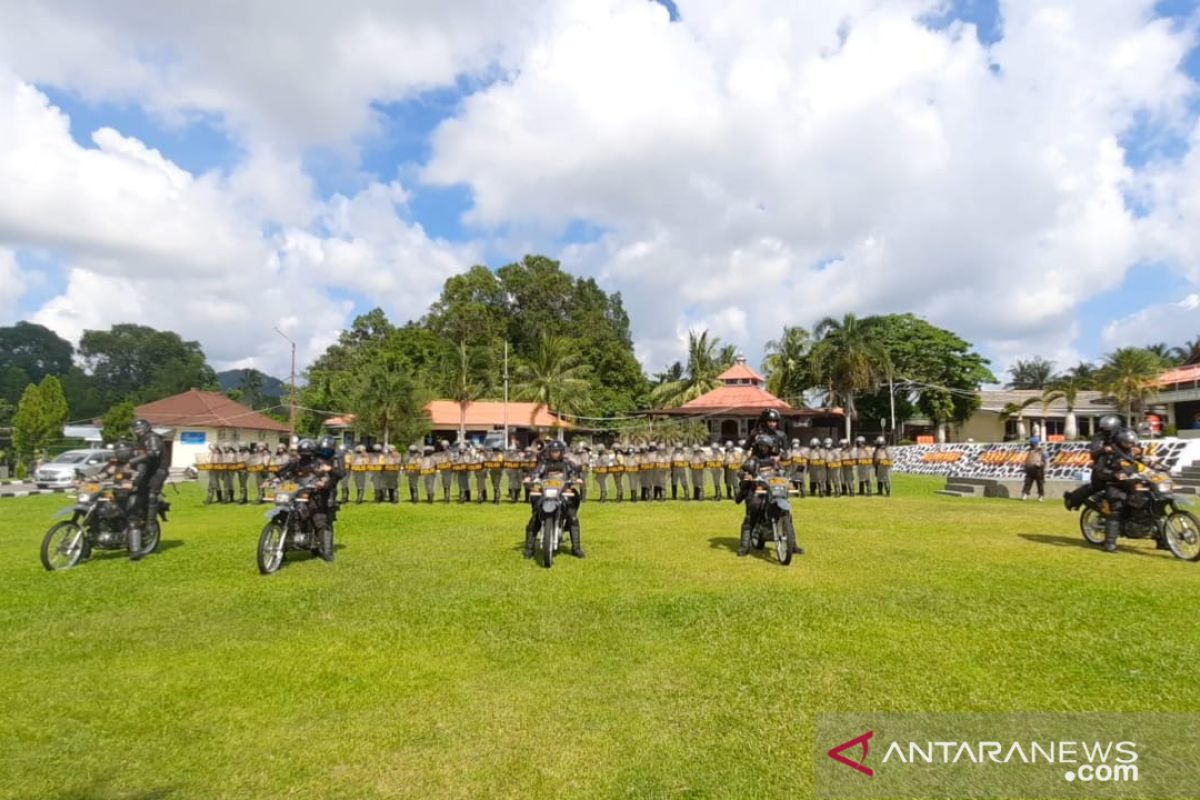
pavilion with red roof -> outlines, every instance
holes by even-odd
[[[794,407],[766,390],[764,377],[748,366],[744,357],[739,355],[734,365],[718,376],[722,385],[678,407],[654,410],[652,414],[682,417],[690,417],[707,424],[714,441],[739,440],[748,436],[764,409],[775,408],[784,417],[787,436],[806,439],[813,437],[835,437],[843,424],[843,412],[839,409],[820,410]]]
[[[1190,364],[1168,370],[1158,378],[1156,395],[1152,399],[1154,403],[1165,405],[1168,411],[1166,425],[1175,425],[1180,436],[1186,438],[1200,438],[1200,364]]]

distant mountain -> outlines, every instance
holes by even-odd
[[[241,389],[248,373],[255,372],[260,376],[262,384],[261,393],[264,398],[282,398],[287,396],[289,387],[286,382],[252,369],[235,369],[217,373],[217,378],[222,391],[228,391],[232,389]]]

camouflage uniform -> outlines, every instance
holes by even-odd
[[[417,445],[413,444],[408,447],[407,454],[404,459],[403,467],[409,492],[410,503],[416,504],[419,500],[419,493],[421,458]]]
[[[867,449],[865,437],[858,437],[855,444],[854,452],[856,463],[856,471],[858,490],[859,495],[871,496],[872,492],[873,462],[871,451]]]
[[[237,460],[237,452],[234,446],[225,446],[222,460],[223,466],[221,473],[223,498],[221,502],[226,504],[233,503],[235,494],[234,483]]]
[[[678,499],[680,489],[682,489],[683,500],[690,501],[688,479],[688,453],[687,448],[681,445],[677,445],[671,455],[671,479],[672,499]]]
[[[842,440],[839,456],[841,463],[841,475],[842,491],[843,495],[854,497],[854,485],[856,462],[854,451],[848,440]]]
[[[444,440],[441,443],[441,450],[436,454],[437,458],[440,480],[443,492],[443,503],[450,503],[451,487],[454,480],[453,469],[454,465],[448,442]]]
[[[488,470],[485,464],[486,458],[482,450],[472,447],[469,453],[468,471],[473,474],[475,481],[475,503],[482,503],[487,502]]]
[[[666,497],[665,491],[670,467],[670,454],[662,444],[656,444],[652,452],[654,468],[652,473],[653,477],[653,498],[658,501],[665,501]]]
[[[826,465],[824,453],[819,440],[814,437],[810,442],[808,453],[808,473],[810,493],[813,497],[819,497],[824,495],[826,475]]]
[[[452,462],[458,490],[457,499],[459,503],[471,502],[470,473],[468,469],[470,462],[470,455],[466,448],[460,445],[453,451]]]
[[[597,448],[593,470],[599,492],[599,502],[607,502],[608,498],[608,486],[610,479],[610,475],[609,470],[612,463],[611,455],[602,443]]]
[[[794,440],[791,453],[792,463],[792,481],[800,497],[805,497],[807,489],[807,477],[809,453],[808,448],[802,446],[800,440]]]
[[[707,459],[703,448],[697,445],[692,448],[692,452],[689,461],[693,499],[702,501],[704,494],[705,472]]]
[[[351,467],[356,497],[355,502],[360,505],[363,501],[366,485],[367,471],[371,460],[364,445],[357,445],[351,461]]]
[[[210,444],[206,455],[202,460],[198,458],[197,470],[204,482],[206,490],[205,505],[221,501],[220,473],[214,468],[220,466],[221,456],[219,447],[215,444]]]
[[[872,455],[876,481],[879,495],[891,497],[891,481],[892,457],[882,438],[876,440],[876,447]]]
[[[437,477],[437,462],[434,456],[434,450],[432,446],[424,446],[420,460],[420,474],[423,484],[427,503],[433,503],[436,489]]]
[[[511,446],[503,452],[504,472],[506,476],[508,498],[511,503],[517,503],[520,499],[522,488],[522,475],[523,455],[519,448]]]
[[[719,502],[722,498],[722,489],[724,473],[724,454],[721,448],[718,444],[714,443],[711,449],[711,453],[709,457],[708,465],[711,481],[714,487],[714,500]]]
[[[382,445],[377,444],[373,446],[369,464],[371,468],[369,472],[373,493],[373,501],[376,503],[382,503],[386,495],[383,477],[384,455],[382,451]]]
[[[629,450],[615,449],[613,455],[613,462],[610,468],[610,473],[613,481],[615,498],[618,503],[623,502],[626,479],[626,469]]]
[[[487,457],[485,465],[488,475],[492,491],[492,504],[499,504],[501,500],[502,488],[502,480],[504,473],[504,454],[502,448],[494,445]]]
[[[732,499],[736,497],[737,487],[740,482],[738,478],[738,473],[745,458],[740,448],[735,448],[732,441],[726,441],[725,445],[723,477],[726,497]]]

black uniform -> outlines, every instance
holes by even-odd
[[[1068,510],[1073,511],[1083,504],[1086,499],[1103,488],[1102,482],[1097,475],[1096,466],[1102,455],[1112,450],[1111,433],[1103,430],[1094,437],[1089,444],[1088,450],[1092,460],[1092,473],[1090,482],[1064,493],[1064,504]]]
[[[531,482],[538,482],[545,478],[555,478],[563,481],[564,486],[570,486],[582,476],[578,466],[565,458],[559,461],[542,458],[538,463],[531,477]],[[581,558],[585,556],[581,546],[581,531],[578,516],[579,506],[582,500],[577,490],[571,499],[567,500],[563,506],[569,529],[572,546],[572,554]],[[535,539],[540,521],[539,516],[540,497],[531,500],[531,519],[527,524],[524,551],[525,558],[532,557]]]
[[[311,495],[310,508],[314,529],[320,534],[327,530],[336,518],[337,506],[335,500],[338,483],[346,476],[339,459],[335,457],[327,460],[314,456],[310,458],[301,457],[290,461],[279,470],[278,478],[302,481],[319,476],[321,480],[317,482],[316,491]]]
[[[1104,549],[1110,552],[1115,549],[1115,544],[1120,535],[1122,518],[1125,513],[1129,495],[1133,488],[1130,477],[1136,473],[1136,463],[1131,455],[1114,447],[1102,452],[1093,469],[1093,480],[1102,487],[1109,506],[1109,513],[1106,519],[1106,537]]]
[[[165,456],[165,446],[161,437],[152,430],[139,437],[139,453],[129,463],[136,471],[133,481],[135,492],[133,514],[143,525],[156,519],[159,514],[162,503],[161,492],[166,480],[168,472]]]
[[[763,471],[778,472],[780,468],[778,458],[773,455],[764,457],[753,453],[742,465],[739,473],[741,479],[736,502],[745,502],[745,514],[741,528],[738,555],[743,556],[749,552],[754,528],[759,522],[765,506],[765,497],[754,492],[754,480]]]

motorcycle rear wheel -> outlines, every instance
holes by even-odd
[[[1176,558],[1189,561],[1200,561],[1200,521],[1192,513],[1185,511],[1175,511],[1166,518],[1163,523],[1163,535],[1167,546]]]
[[[277,571],[282,564],[284,551],[283,542],[286,532],[282,525],[271,521],[263,529],[258,543],[257,562],[260,573],[264,575],[271,574]]]
[[[1081,532],[1086,541],[1094,545],[1103,545],[1106,537],[1104,516],[1092,508],[1084,508],[1080,515],[1079,523]]]
[[[73,567],[82,559],[86,546],[86,535],[82,528],[74,521],[62,521],[51,527],[44,538],[41,547],[41,561],[47,571],[56,571]]]

